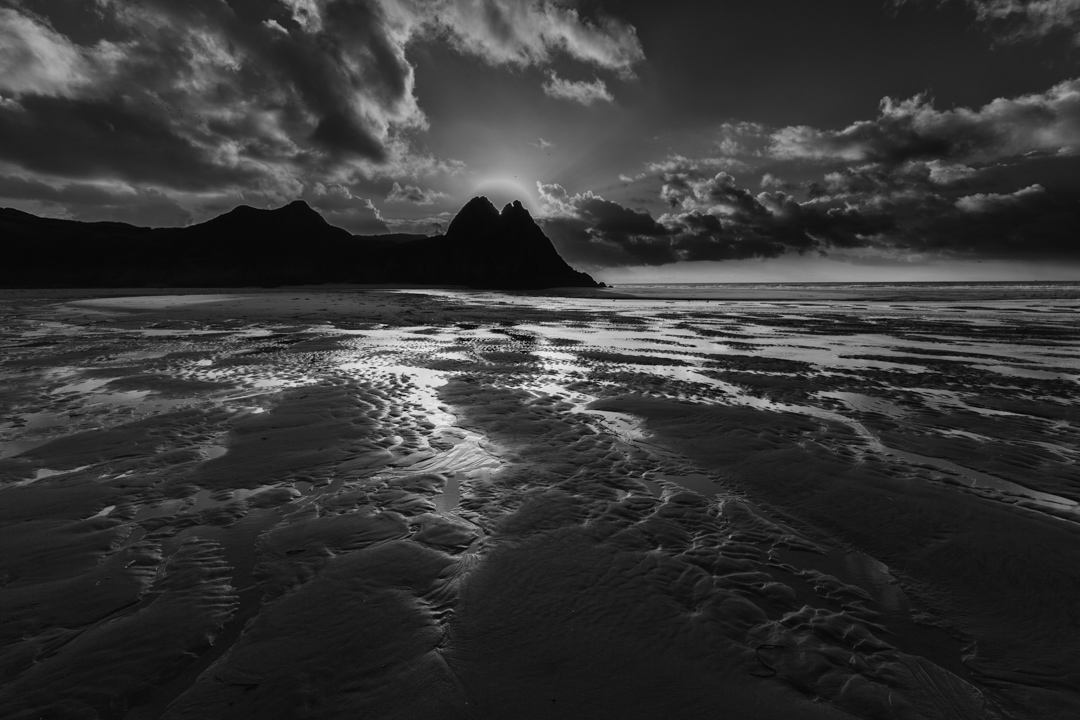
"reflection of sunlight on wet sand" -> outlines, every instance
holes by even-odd
[[[1075,513],[1080,522],[1080,504],[1066,498],[1028,488],[1016,483],[965,467],[951,461],[888,447],[861,422],[845,414],[818,407],[779,402],[756,396],[735,385],[704,375],[697,368],[625,363],[636,372],[666,377],[685,383],[703,385],[722,392],[722,402],[766,411],[798,414],[843,424],[855,431],[866,442],[863,451],[900,460],[937,471],[969,487],[986,489],[1025,499],[1038,506]],[[567,393],[564,387],[567,369],[585,370],[583,366],[571,364],[575,355],[564,351],[541,350],[535,353],[548,360],[544,365],[545,373],[556,374],[556,381],[537,387],[542,391],[570,400],[578,411],[583,403],[580,393]],[[819,392],[818,397],[837,399],[853,410],[882,414],[902,420],[906,412],[893,402],[857,393]],[[596,333],[607,341],[605,347],[657,353],[656,345],[628,335],[629,331],[621,330],[617,333]],[[643,438],[638,422],[620,413],[614,413],[617,417],[604,416],[605,424],[618,437],[630,441]],[[593,341],[594,337],[563,328],[553,331],[543,326],[525,327],[540,336]],[[942,429],[939,434],[992,443],[992,438],[960,430]],[[1005,369],[1019,376],[1046,378],[1064,377],[1060,374],[1009,367]],[[886,367],[893,365],[902,371],[910,371],[911,365],[856,361],[849,365]],[[813,354],[781,352],[775,356],[790,358],[824,360],[816,350]],[[700,363],[700,359],[677,352],[665,352],[664,356]],[[876,336],[874,348],[880,348],[890,338]],[[671,397],[678,399],[688,399],[676,392]],[[648,331],[639,331],[640,336],[648,336]]]
[[[129,310],[151,310],[208,303],[242,300],[246,296],[230,294],[206,294],[202,295],[166,295],[122,297],[82,300],[74,301],[68,304],[78,307],[118,309]]]
[[[450,444],[449,449],[433,453],[424,453],[422,457],[406,462],[401,469],[388,469],[376,474],[372,479],[377,480],[427,473],[441,474],[447,476],[447,485],[435,501],[441,512],[455,509],[460,496],[461,482],[482,478],[502,467],[503,463],[492,451],[490,441],[474,431],[458,426],[458,419],[438,400],[438,388],[447,383],[446,373],[419,367],[392,364],[373,367],[369,362],[346,362],[339,366],[341,370],[371,379],[375,372],[402,375],[410,378],[408,401],[422,408],[431,425],[431,439],[440,444]],[[393,340],[389,333],[380,333],[382,339]]]

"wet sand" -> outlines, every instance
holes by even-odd
[[[761,295],[760,288],[681,292],[677,298],[630,287],[550,296],[445,289],[301,288],[205,293],[194,291],[0,291],[0,703],[9,717],[196,718],[1080,718],[1080,322],[1080,297],[1071,287],[870,290],[846,286]]]

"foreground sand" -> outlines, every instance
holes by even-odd
[[[1080,360],[1080,301],[1071,293],[862,296],[847,289],[784,299],[632,299],[615,292],[558,298],[449,290],[295,289],[225,293],[0,291],[0,705],[6,717],[201,718],[1080,718]]]

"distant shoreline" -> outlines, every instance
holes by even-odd
[[[605,288],[553,288],[534,290],[498,290],[449,285],[394,284],[340,284],[267,287],[203,288],[146,287],[116,288],[0,288],[0,298],[28,297],[59,302],[115,298],[201,295],[214,296],[264,295],[279,293],[354,293],[401,290],[452,292],[466,294],[507,294],[521,296],[583,298],[618,301],[664,301],[863,302],[980,302],[1023,299],[1080,300],[1080,282],[1058,281],[1003,282],[911,283],[759,283],[719,284],[687,283],[622,285]]]

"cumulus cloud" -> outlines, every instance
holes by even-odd
[[[401,186],[396,180],[386,198],[386,202],[407,203],[418,205],[430,205],[441,199],[448,197],[445,193],[440,192],[429,189],[422,189],[418,186],[410,185]]]
[[[1080,150],[1080,78],[1057,84],[1045,92],[995,100],[978,109],[961,108],[939,111],[924,94],[902,101],[886,97],[881,102],[879,117],[872,120],[859,121],[841,130],[822,130],[806,126],[785,127],[772,133],[768,152],[773,158],[861,162],[900,163],[912,160],[938,160],[956,163],[983,163],[1030,153],[1073,153]]]
[[[736,249],[754,248],[754,252],[744,257],[774,257],[792,251],[801,252],[828,247],[860,247],[870,244],[873,239],[892,227],[888,218],[870,216],[849,206],[842,207],[801,203],[785,192],[762,192],[756,195],[738,185],[732,175],[722,172],[711,178],[676,173],[665,175],[660,195],[676,212],[661,218],[662,222],[682,224],[696,231],[700,254],[706,252],[708,239],[734,244],[722,253],[726,257],[737,257]]]
[[[975,12],[978,20],[989,24],[1000,32],[1003,39],[1014,40],[1042,38],[1058,32],[1071,33],[1075,44],[1080,44],[1080,0],[952,0],[962,2]],[[893,0],[895,5],[899,6],[921,0]],[[940,3],[949,0],[935,0]]]
[[[860,245],[853,235],[857,231],[873,232],[873,226],[859,218],[847,218],[845,211],[802,212],[796,202],[782,194],[763,194],[757,199],[735,186],[733,179],[722,172],[714,178],[665,177],[665,191],[681,211],[654,218],[647,212],[628,208],[589,192],[572,195],[559,185],[537,183],[544,210],[543,226],[568,259],[591,267],[668,264],[681,261],[722,260],[777,257],[789,252],[805,252],[815,248],[819,242],[807,232],[811,225],[826,235],[830,226],[848,225],[846,233],[834,229],[831,241],[834,245]],[[810,217],[816,214],[828,218],[824,221]]]
[[[569,100],[588,106],[596,102],[613,102],[613,97],[602,80],[596,79],[592,82],[584,81],[572,81],[561,78],[552,71],[542,86],[546,95],[553,98]]]
[[[1080,198],[1068,190],[1052,190],[1037,182],[1018,189],[987,189],[1001,179],[984,180],[970,166],[934,160],[857,164],[824,174],[822,181],[795,186],[767,173],[760,182],[765,191],[755,192],[740,185],[735,176],[723,171],[711,175],[683,164],[663,174],[659,197],[670,209],[659,217],[624,207],[588,192],[573,194],[556,185],[538,185],[546,213],[545,227],[567,256],[589,266],[656,265],[681,261],[771,258],[794,253],[840,254],[899,258],[936,257],[959,259],[1080,259],[1080,243],[1074,238],[1080,223]],[[1080,158],[1064,158],[1075,168]],[[805,190],[802,200],[790,191]]]
[[[704,178],[700,173],[674,172],[662,190],[662,196],[677,210],[737,218],[763,236],[800,229],[820,253],[860,245],[869,252],[894,256],[928,254],[961,258],[1079,258],[1080,244],[1071,239],[1080,225],[1080,203],[1074,181],[1080,160],[1080,80],[1070,80],[1042,92],[995,100],[979,108],[938,109],[924,95],[901,101],[885,98],[879,116],[835,131],[799,126],[768,131],[765,153],[775,161],[819,160],[826,169],[820,179],[793,185],[767,173],[760,182],[763,188],[806,192],[802,202],[789,197],[783,224],[764,193],[754,196],[739,189],[731,177]],[[768,209],[771,218],[760,213],[753,201]]]

